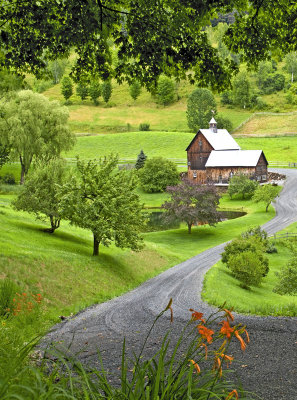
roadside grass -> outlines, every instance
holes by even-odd
[[[281,267],[285,266],[291,257],[291,255],[287,248],[280,242],[276,240],[275,244],[279,253],[272,254],[268,254],[270,271],[264,279],[259,287],[253,287],[249,290],[242,289],[239,285],[239,283],[231,274],[229,270],[221,261],[214,266],[206,273],[202,295],[203,299],[212,305],[218,306],[224,303],[227,308],[234,308],[234,311],[247,314],[285,316],[297,316],[297,296],[284,295],[280,295],[272,291],[279,279],[275,273],[280,271]],[[296,230],[296,223],[294,229]]]

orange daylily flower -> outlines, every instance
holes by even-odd
[[[190,359],[189,361],[193,364],[195,369],[196,369],[197,373],[200,373],[201,371],[200,367],[199,366],[194,360]]]
[[[237,390],[236,391],[235,389],[231,391],[226,398],[226,400],[229,400],[235,396],[236,400],[240,399],[239,398],[239,396]]]
[[[225,320],[219,323],[222,324],[222,327],[220,331],[224,336],[225,334],[227,338],[230,339],[233,332],[234,332],[234,328],[231,327],[229,323],[229,321],[225,321]]]
[[[192,312],[192,318],[194,321],[201,320],[204,324],[205,322],[205,320],[201,317],[203,317],[203,313],[198,312],[192,309],[188,310],[191,312]]]
[[[171,306],[172,304],[172,298],[170,298],[169,302],[165,309],[166,312],[169,308],[171,314],[171,318],[170,321],[173,322],[173,310]]]
[[[211,343],[213,340],[212,336],[214,333],[214,331],[210,329],[209,329],[203,325],[198,325],[197,327],[200,335],[207,340],[208,343]]]
[[[221,359],[218,357],[216,357],[214,361],[213,371],[214,370],[216,370],[216,368],[219,372],[220,377],[222,376],[222,372]]]
[[[244,331],[246,335],[247,339],[246,338],[248,344],[250,342],[249,335],[246,329]]]
[[[242,338],[239,334],[238,331],[234,330],[236,331],[234,333],[236,337],[240,342],[242,351],[244,351],[246,347],[246,344]]]
[[[208,352],[208,348],[206,344],[204,343],[202,343],[201,346],[203,346],[205,349],[205,360],[207,360]]]
[[[234,320],[234,318],[231,312],[227,309],[223,309],[225,312],[225,314],[228,320],[230,318],[233,322]]]
[[[227,355],[222,353],[221,355],[222,359],[226,361],[227,368],[229,367],[234,359],[234,357],[230,356]]]

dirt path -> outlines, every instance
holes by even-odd
[[[142,340],[156,315],[165,307],[171,297],[174,299],[173,306],[175,319],[174,323],[176,334],[189,318],[188,308],[194,308],[208,314],[214,309],[201,300],[200,294],[202,287],[204,273],[219,260],[225,244],[221,244],[202,253],[166,271],[160,275],[146,282],[134,290],[122,296],[105,303],[88,308],[71,320],[55,326],[45,340],[55,342],[63,340],[66,345],[70,343],[73,352],[80,352],[80,359],[93,366],[98,366],[97,348],[100,348],[101,353],[105,367],[111,371],[117,370],[120,365],[123,335],[126,337],[128,353],[137,352]],[[247,325],[251,340],[249,347],[245,354],[235,349],[233,353],[237,361],[237,376],[242,382],[245,389],[255,393],[265,400],[297,400],[297,318],[256,317],[252,316],[237,315],[235,320]],[[297,171],[291,170],[280,171],[288,176],[282,192],[276,203],[277,216],[262,227],[270,234],[279,231],[297,220]],[[169,319],[167,315],[160,322],[154,331],[154,336],[149,345],[151,352],[157,351],[159,341],[169,324]]]

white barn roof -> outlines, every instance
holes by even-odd
[[[204,167],[255,167],[257,164],[262,153],[262,150],[245,150],[215,151],[213,150],[210,155]]]
[[[217,132],[215,132],[211,129],[200,129],[200,131],[204,136],[213,148],[215,150],[240,150],[240,147],[226,129],[217,129]]]

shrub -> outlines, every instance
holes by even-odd
[[[175,89],[173,81],[168,77],[163,75],[161,75],[158,80],[157,95],[158,103],[159,103],[165,106],[170,104],[174,102],[175,94]]]
[[[146,192],[151,193],[160,192],[164,192],[167,186],[172,186],[176,185],[179,181],[179,174],[175,163],[171,161],[161,157],[157,157],[146,160],[144,167],[139,171],[140,187]]]
[[[222,262],[226,264],[229,269],[230,267],[230,261],[232,257],[246,252],[251,252],[256,255],[259,260],[263,266],[263,270],[262,272],[263,276],[267,275],[269,271],[269,262],[268,258],[263,255],[263,253],[266,249],[263,243],[258,237],[253,236],[245,238],[237,238],[225,246],[224,252],[222,254]]]
[[[231,121],[227,118],[220,115],[216,115],[215,117],[217,124],[217,128],[220,129],[225,129],[229,132],[232,132],[233,128],[233,125]]]
[[[232,92],[230,91],[226,91],[221,94],[221,105],[229,105],[233,104],[232,96]]]
[[[16,184],[15,176],[11,173],[7,173],[3,175],[1,180],[3,180],[1,181],[5,184],[13,185]]]
[[[149,131],[150,129],[150,124],[148,123],[140,123],[139,128],[140,131]]]
[[[248,198],[252,196],[259,185],[258,182],[250,180],[249,177],[243,174],[238,174],[240,175],[234,175],[230,180],[229,186],[228,189],[228,193],[231,199],[233,195],[242,195],[242,198]]]
[[[297,257],[295,254],[293,257],[288,263],[285,267],[283,267],[279,273],[275,274],[280,278],[278,283],[273,290],[275,292],[281,295],[286,295],[284,294],[293,295],[297,295]]]
[[[130,94],[134,101],[135,100],[136,100],[140,94],[141,92],[141,84],[136,80],[134,81],[133,81],[129,89],[130,89]]]
[[[258,254],[252,251],[248,250],[249,251],[244,251],[238,254],[231,255],[228,261],[228,266],[231,271],[233,276],[241,282],[240,286],[245,289],[249,289],[251,285],[252,286],[258,286],[262,279],[265,274],[265,267],[262,262]]]
[[[90,85],[89,88],[89,95],[93,102],[96,106],[100,103],[98,103],[98,98],[100,97],[101,93],[101,87],[100,83],[94,80],[92,80]]]
[[[89,93],[88,84],[85,80],[81,79],[78,84],[76,88],[76,92],[79,97],[80,97],[82,101],[86,99],[87,98]]]

